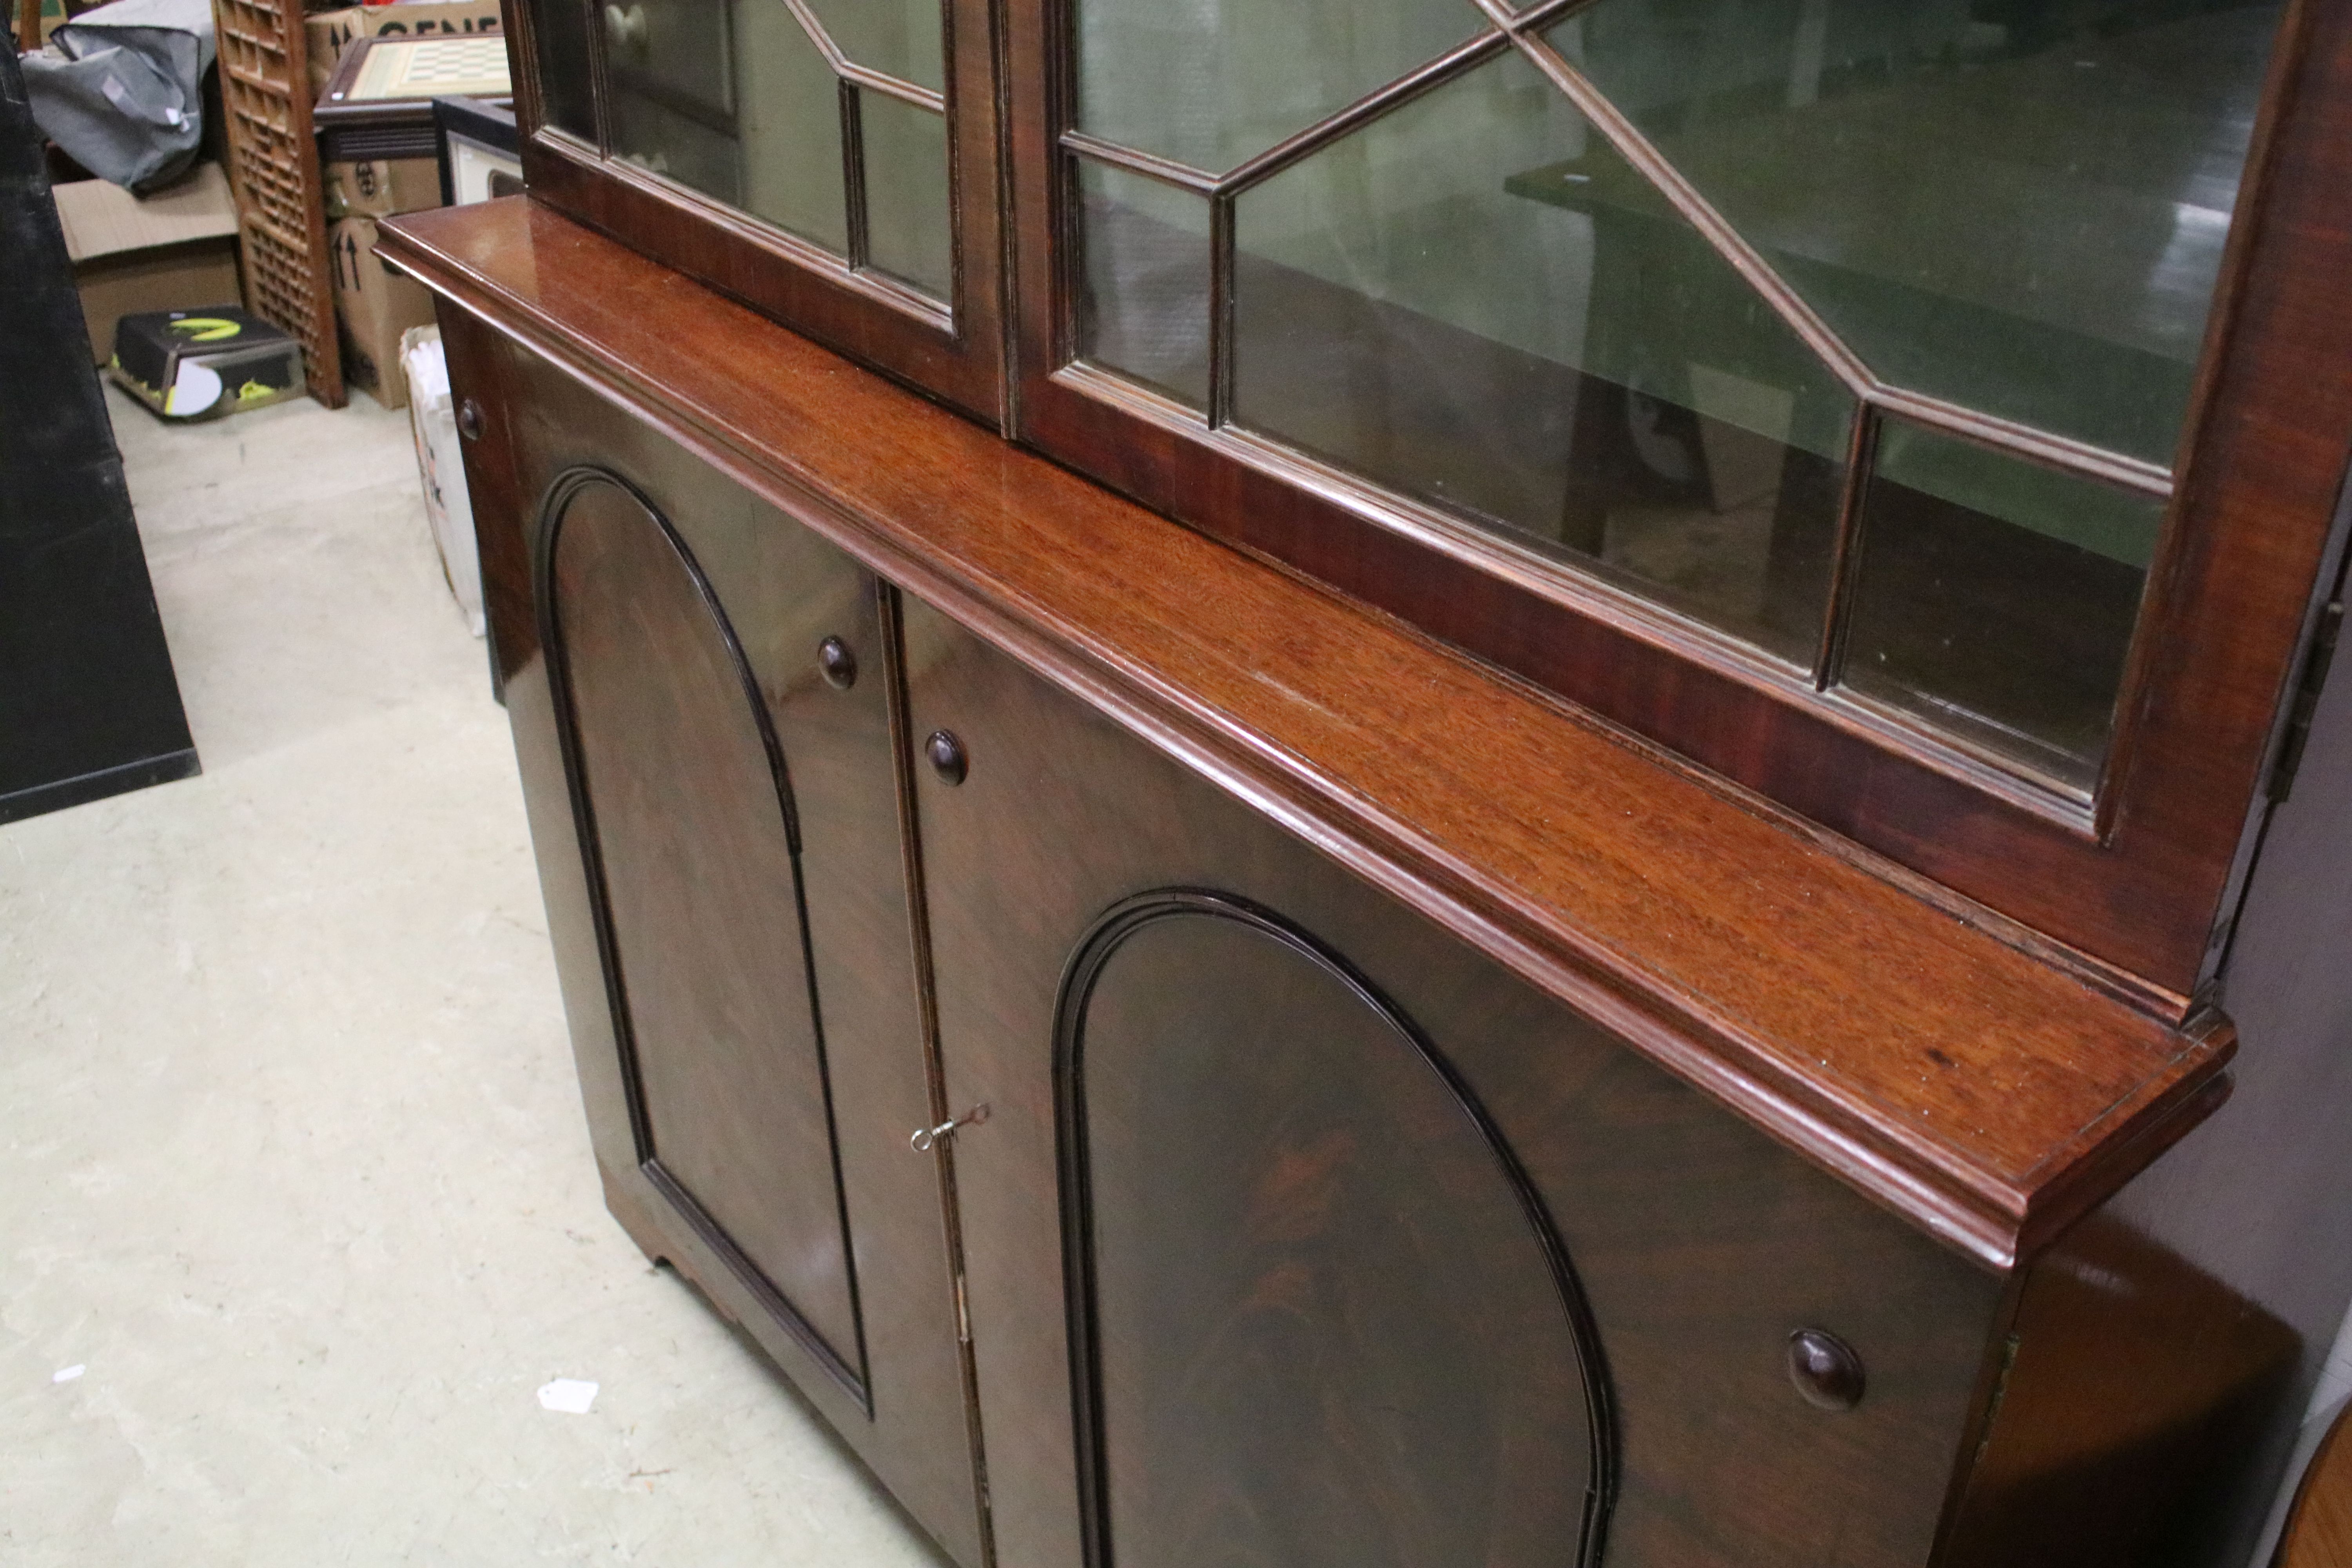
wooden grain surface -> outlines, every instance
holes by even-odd
[[[2108,1209],[2089,1216],[2043,1253],[2021,1286],[2000,1355],[2000,1378],[1937,1562],[1940,1568],[2209,1568],[2246,1559],[2216,1544],[2230,1527],[2240,1489],[2258,1468],[2263,1424],[2293,1401],[2287,1386],[2304,1342],[2267,1307]]]
[[[2352,1568],[2352,1408],[2338,1415],[2305,1472],[2276,1561],[2276,1568]]]
[[[1908,893],[1846,855],[1407,629],[1125,502],[534,204],[510,200],[414,215],[387,226],[383,253],[475,315],[555,361],[855,555],[1488,953],[1869,1194],[1987,1263],[2003,1267],[2115,1188],[2219,1101],[2232,1035],[2218,1019],[2184,1028],[2145,1016]]]
[[[1101,1568],[1082,1540],[1070,1334],[1087,1335],[1083,1271],[1067,1272],[1066,1214],[1096,1206],[1100,1235],[1139,1224],[1106,1164],[1144,1166],[1129,1192],[1176,1206],[1253,1163],[1268,1114],[1307,1132],[1274,1167],[1331,1223],[1306,1227],[1336,1241],[1348,1211],[1378,1231],[1389,1270],[1449,1275],[1475,1311],[1426,1310],[1461,1336],[1407,1352],[1362,1312],[1312,1291],[1291,1295],[1302,1331],[1286,1364],[1256,1373],[1296,1393],[1291,1456],[1256,1449],[1265,1481],[1312,1490],[1333,1449],[1365,1457],[1384,1447],[1349,1415],[1351,1369],[1442,1363],[1468,1384],[1496,1373],[1479,1345],[1507,1342],[1519,1376],[1549,1391],[1518,1412],[1589,1413],[1597,1469],[1583,1561],[1657,1568],[1919,1568],[1931,1552],[2001,1311],[2005,1283],[1868,1203],[1647,1061],[1112,721],[911,599],[905,616],[910,732],[952,729],[970,757],[966,781],[952,788],[919,768],[917,783],[942,1050],[951,1104],[990,1103],[990,1121],[956,1142],[971,1308],[999,1563],[1030,1568]],[[1253,905],[1348,966],[1447,1072],[1557,1238],[1581,1352],[1542,1342],[1561,1314],[1535,1292],[1496,1288],[1528,1226],[1478,1203],[1474,1157],[1428,1161],[1444,1127],[1394,1114],[1422,1099],[1367,1067],[1321,993],[1312,1026],[1231,961],[1203,955],[1157,992],[1177,1009],[1223,1011],[1171,1051],[1131,1137],[1118,1134],[1097,1100],[1085,1128],[1097,1204],[1071,1202],[1071,1075],[1054,1075],[1051,1046],[1081,982],[1071,960],[1125,911],[1206,897]],[[1188,1306],[1183,1325],[1153,1333],[1109,1321],[1096,1335],[1108,1385],[1182,1357],[1190,1373],[1161,1403],[1171,1425],[1206,1420],[1252,1339],[1202,1341],[1201,1289],[1227,1270],[1245,1241],[1217,1220],[1167,1244],[1160,1293]],[[1169,1444],[1140,1459],[1112,1424],[1106,1450],[1115,1567],[1129,1561],[1134,1531],[1116,1517],[1122,1458],[1164,1495],[1232,1497],[1223,1442]],[[1868,1394],[1851,1411],[1817,1410],[1792,1387],[1785,1366],[1790,1333],[1822,1328],[1853,1347],[1867,1369]],[[1250,1074],[1259,1106],[1214,1110],[1183,1077],[1235,1051],[1309,1058],[1314,1076]],[[1540,1479],[1496,1457],[1497,1487],[1573,1491],[1574,1470],[1540,1420],[1517,1426]],[[1459,1563],[1499,1515],[1457,1498],[1444,1546],[1390,1513],[1420,1563]],[[1349,1173],[1324,1162],[1329,1134],[1352,1124],[1381,1156],[1353,1174],[1381,1194],[1349,1206]],[[1352,1545],[1336,1552],[1202,1550],[1204,1563],[1374,1563],[1379,1552]],[[1362,1511],[1414,1510],[1423,1482],[1399,1477],[1342,1488]],[[1433,1200],[1479,1242],[1467,1256],[1406,1237]],[[1155,1028],[1150,1005],[1086,1021],[1080,1063],[1105,1045],[1096,1029]],[[1579,1562],[1573,1531],[1553,1516],[1549,1565]],[[1510,1531],[1467,1556],[1490,1568],[1516,1560]],[[1446,1187],[1443,1201],[1402,1191],[1414,1166]],[[1255,1022],[1224,1010],[1234,992],[1256,993]]]
[[[658,1161],[667,1178],[780,1297],[779,1314],[863,1392],[865,1360],[839,1183],[824,1038],[808,954],[793,804],[782,752],[735,632],[688,547],[632,493],[607,480],[573,489],[550,521],[547,623],[557,628],[558,689],[567,713],[605,908],[613,990],[637,1087],[641,1162]]]
[[[1555,1230],[1486,1117],[1413,1026],[1294,927],[1234,900],[1145,894],[1098,926],[1065,994],[1061,1024],[1065,1222],[1078,1279],[1066,1283],[1082,1386],[1080,1454],[1092,1473],[1083,1500],[1098,1536],[1092,1562],[1129,1568],[1330,1562],[1363,1568],[1555,1568],[1594,1562],[1612,1470],[1603,1374]],[[1089,782],[1144,827],[1167,830],[1152,794],[1108,769]],[[1013,898],[1027,891],[1018,861],[1001,869]],[[1115,739],[1151,766],[1166,763],[1123,735]],[[1034,1037],[1025,1026],[1010,1032],[1008,1057]],[[998,956],[965,942],[964,962]],[[1230,854],[1246,836],[1217,836]]]
[[[564,374],[444,306],[449,362],[483,414],[465,448],[494,643],[506,692],[582,1089],[608,1206],[648,1256],[669,1260],[755,1339],[961,1568],[984,1568],[984,1554],[940,1165],[908,1153],[908,1130],[937,1122],[931,1056],[919,1003],[901,855],[882,595],[871,574]],[[627,474],[690,549],[737,636],[786,764],[801,844],[809,964],[822,1020],[835,1156],[856,1280],[865,1387],[854,1388],[744,1280],[740,1265],[695,1227],[644,1168],[597,927],[609,890],[583,867],[581,826],[559,740],[562,708],[532,594],[532,545],[541,498],[554,476],[588,461]],[[861,671],[846,690],[824,679],[817,651],[829,636],[851,647]]]

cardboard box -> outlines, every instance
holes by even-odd
[[[237,216],[227,180],[217,163],[205,163],[173,187],[142,201],[107,180],[77,181],[52,188],[79,292],[94,363],[105,364],[112,355],[117,321],[126,314],[212,306],[241,300],[236,255]]]
[[[435,322],[431,293],[421,285],[388,267],[375,254],[377,225],[371,217],[353,217],[338,222],[328,232],[346,380],[368,392],[387,409],[401,409],[407,402],[406,380],[399,362],[402,333],[409,329]]]
[[[473,521],[446,359],[437,326],[411,329],[402,339],[401,363],[408,386],[409,408],[430,527],[444,566],[445,576],[475,637],[486,636],[486,616]]]
[[[402,158],[333,162],[323,164],[325,212],[330,221],[351,216],[386,217],[441,205],[437,160],[431,158]]]
[[[306,389],[302,352],[291,337],[275,325],[231,306],[215,306],[194,311],[179,310],[128,315],[121,320],[110,374],[161,416],[176,420],[201,420],[300,396]]]
[[[308,69],[312,96],[323,89],[344,48],[356,38],[383,35],[503,32],[499,0],[399,0],[395,3],[312,13],[305,17]]]

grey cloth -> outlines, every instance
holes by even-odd
[[[21,60],[35,120],[48,137],[90,172],[141,195],[178,179],[194,160],[202,135],[202,79],[215,57],[211,0],[113,0],[56,28],[49,47]]]

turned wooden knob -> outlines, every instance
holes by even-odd
[[[1825,1331],[1811,1328],[1797,1331],[1788,1341],[1787,1363],[1790,1379],[1801,1396],[1817,1408],[1832,1411],[1850,1410],[1860,1403],[1865,1388],[1865,1375],[1859,1355],[1843,1341]]]
[[[925,742],[925,754],[935,773],[946,784],[951,786],[963,783],[968,772],[968,760],[962,742],[950,731],[940,730],[932,732]]]
[[[854,652],[844,639],[836,636],[828,636],[820,642],[817,659],[824,678],[835,689],[846,690],[853,686],[857,675],[857,662]]]

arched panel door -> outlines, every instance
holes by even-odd
[[[541,543],[541,599],[586,849],[601,894],[601,934],[619,1034],[629,1060],[639,1157],[648,1176],[818,1359],[863,1394],[862,1354],[818,1011],[809,962],[793,802],[784,758],[737,637],[703,573],[677,532],[632,491],[609,477],[574,472],[552,489]]]
[[[1582,1307],[1555,1232],[1484,1115],[1410,1025],[1340,961],[1262,910],[1221,895],[1173,891],[1130,900],[1099,921],[1072,964],[1060,1005],[1058,1068],[1073,1337],[1090,1568],[1563,1568],[1597,1560],[1611,1470],[1603,1385]]]

